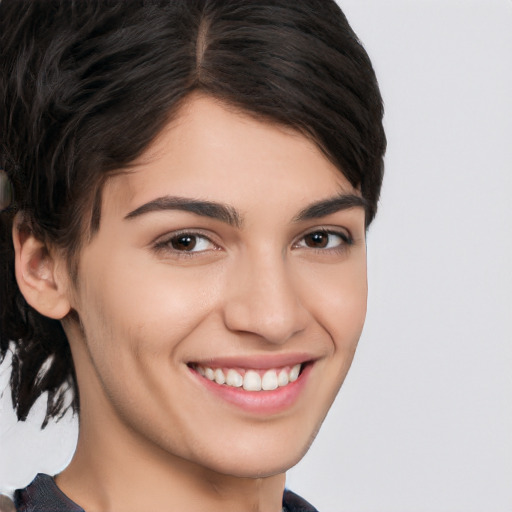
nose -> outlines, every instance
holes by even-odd
[[[305,329],[308,317],[308,310],[303,306],[298,289],[298,283],[293,279],[292,270],[282,255],[260,254],[242,261],[230,276],[224,309],[224,323],[230,331],[251,333],[257,335],[272,344],[282,344],[295,335]]]

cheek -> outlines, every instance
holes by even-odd
[[[363,328],[366,315],[367,301],[367,286],[366,259],[363,254],[358,258],[354,258],[336,267],[323,268],[319,267],[308,273],[308,279],[304,283],[304,296],[308,298],[309,309],[318,323],[330,337],[333,351],[339,351],[345,356],[347,352],[354,352]]]
[[[144,364],[145,359],[161,356],[160,363],[172,356],[180,349],[181,341],[198,326],[212,308],[216,300],[219,287],[211,273],[207,275],[199,268],[180,272],[165,264],[153,265],[138,265],[133,262],[113,262],[109,268],[91,270],[83,290],[81,303],[85,305],[82,312],[87,340],[93,359],[107,359],[118,366],[124,360],[127,365],[129,358],[134,359],[133,364]]]
[[[108,399],[104,402],[106,410],[113,410],[125,422],[144,430],[151,427],[144,424],[144,417],[155,418],[156,423],[175,416],[175,407],[182,393],[180,386],[185,367],[182,363],[190,336],[205,319],[215,304],[218,286],[200,270],[190,269],[186,272],[177,272],[167,265],[139,266],[136,272],[133,266],[118,265],[115,272],[102,268],[90,273],[81,295],[81,304],[86,305],[82,312],[85,332],[84,344],[87,348],[89,362],[83,366],[90,372],[86,377],[95,379],[99,385],[93,390]]]

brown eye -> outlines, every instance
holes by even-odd
[[[199,233],[189,232],[180,232],[155,244],[155,249],[158,251],[170,251],[174,253],[178,253],[187,254],[185,253],[195,254],[218,249],[218,246],[207,237]]]
[[[329,233],[322,231],[318,231],[309,234],[304,237],[304,242],[307,247],[316,248],[324,248],[328,246],[329,240]]]
[[[176,237],[171,240],[171,245],[173,249],[180,251],[192,251],[196,247],[197,241],[196,236],[186,234],[182,235]]]
[[[295,245],[298,247],[321,250],[342,250],[346,248],[346,246],[352,245],[353,241],[349,235],[345,233],[336,231],[318,230],[304,235],[303,238]]]
[[[159,241],[154,244],[154,250],[159,253],[167,253],[174,256],[194,256],[210,251],[218,250],[219,248],[210,238],[200,233],[190,232],[180,232],[172,234],[168,237]]]

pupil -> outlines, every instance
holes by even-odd
[[[307,235],[307,242],[310,247],[323,248],[327,246],[328,242],[328,237],[327,233],[320,232],[317,232]]]
[[[192,250],[196,244],[196,240],[194,236],[187,235],[183,235],[176,238],[172,240],[172,246],[174,249],[188,251]]]

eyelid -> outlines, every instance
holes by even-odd
[[[304,237],[310,234],[318,232],[324,232],[330,234],[339,235],[349,240],[353,240],[352,235],[349,229],[341,226],[323,225],[318,225],[320,226],[315,226],[306,230],[300,235],[296,238],[299,240]]]
[[[172,253],[178,256],[184,256],[184,257],[201,254],[213,250],[220,250],[221,248],[220,244],[212,239],[215,237],[201,229],[195,228],[186,228],[177,230],[158,237],[151,245],[156,252],[165,251]],[[197,251],[179,251],[171,247],[172,240],[184,235],[189,235],[194,237],[201,238],[208,240],[215,248],[211,249]]]
[[[343,250],[343,248],[354,244],[354,239],[348,229],[338,226],[335,227],[331,226],[316,226],[313,228],[309,229],[297,237],[292,247],[295,248],[306,248],[310,250],[316,250],[324,252],[330,251]],[[331,248],[320,248],[306,247],[299,245],[307,236],[319,232],[321,232],[330,235],[338,236],[344,241],[339,247]]]

